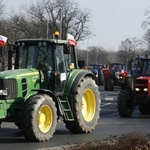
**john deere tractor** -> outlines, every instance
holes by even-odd
[[[139,110],[141,114],[150,114],[150,59],[147,55],[146,57],[139,57],[135,59],[133,59],[130,63],[134,64],[134,65],[131,70],[131,76],[127,79],[130,79],[130,84],[128,84],[123,87],[122,88],[118,96],[118,111],[120,116],[123,117],[131,117],[132,114],[134,110],[135,106],[138,106]]]
[[[95,129],[98,122],[100,111],[100,94],[98,90],[98,87],[95,83],[95,77],[92,73],[85,71],[82,69],[78,69],[78,65],[75,47],[75,43],[72,38],[65,40],[59,40],[57,35],[54,39],[23,39],[16,41],[14,47],[13,52],[15,56],[15,60],[14,65],[15,69],[6,71],[0,72],[0,121],[8,121],[13,122],[22,130],[24,135],[27,140],[32,141],[45,141],[50,139],[53,135],[56,129],[57,123],[60,118],[63,118],[64,123],[66,124],[66,128],[73,133],[88,133]]]

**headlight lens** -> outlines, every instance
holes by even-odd
[[[4,90],[0,89],[0,95],[2,95],[7,96],[8,94],[8,93],[7,89]]]
[[[135,91],[140,91],[140,89],[139,88],[135,88]]]
[[[147,92],[148,90],[148,88],[135,88],[135,91],[139,92],[137,91],[142,91]]]
[[[148,88],[146,88],[142,89],[146,92],[148,91]]]

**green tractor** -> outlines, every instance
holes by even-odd
[[[32,141],[46,141],[50,139],[53,135],[56,129],[57,124],[60,118],[62,118],[68,130],[73,133],[89,133],[94,130],[96,125],[97,125],[100,114],[100,94],[97,86],[95,82],[95,76],[91,73],[78,68],[78,64],[75,47],[75,43],[72,39],[64,40],[59,40],[57,36],[53,39],[22,39],[15,42],[15,45],[12,53],[15,55],[14,70],[9,70],[0,72],[0,122],[4,121],[13,122],[22,130],[24,135],[27,140]],[[10,59],[9,65],[9,69],[11,69],[12,64]]]

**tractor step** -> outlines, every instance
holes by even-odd
[[[64,101],[64,99],[62,100],[63,99],[59,99],[63,113],[65,120],[69,121],[73,121],[74,119],[71,108],[67,97]]]

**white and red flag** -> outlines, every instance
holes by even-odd
[[[75,46],[77,44],[74,38],[71,34],[67,34],[67,40],[69,45],[74,45]]]
[[[0,46],[5,46],[7,41],[7,37],[0,35]]]

